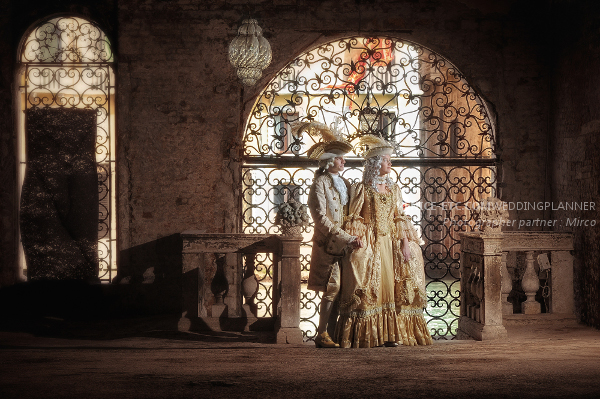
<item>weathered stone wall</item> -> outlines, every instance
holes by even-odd
[[[239,228],[239,180],[235,146],[239,148],[245,120],[262,86],[298,54],[320,43],[351,35],[389,34],[418,42],[444,55],[457,66],[497,112],[499,137],[502,150],[503,198],[509,201],[544,201],[545,197],[545,167],[547,148],[547,86],[540,42],[543,38],[533,14],[540,12],[534,8],[525,10],[513,2],[447,1],[410,2],[370,1],[253,1],[251,7],[271,44],[275,58],[256,87],[242,89],[227,59],[227,48],[247,10],[246,1],[185,1],[173,2],[128,0],[119,2],[118,124],[119,134],[119,216],[121,249],[130,249],[120,263],[137,271],[151,259],[134,249],[163,236],[194,228],[212,232],[233,232]],[[543,217],[543,212],[529,211],[515,214],[515,219]]]
[[[573,211],[559,210],[554,212],[553,218],[562,221],[558,230],[571,231],[575,234],[575,258],[574,269],[576,304],[579,319],[600,329],[600,73],[600,6],[592,1],[572,2],[563,1],[564,8],[553,16],[553,21],[562,28],[553,36],[558,60],[553,76],[553,96],[552,166],[553,202],[594,202],[595,209]],[[583,221],[582,225],[572,224],[574,220]],[[591,221],[595,221],[598,225],[590,226]]]
[[[16,169],[15,148],[13,128],[12,97],[11,91],[13,76],[13,63],[11,40],[13,33],[11,27],[11,3],[4,0],[2,10],[7,12],[0,12],[0,71],[0,255],[0,287],[12,284],[16,281],[17,275],[16,265],[17,261],[17,230],[16,217],[17,213],[16,204]]]
[[[199,229],[208,232],[235,232],[239,227],[240,190],[238,157],[245,121],[261,88],[282,68],[297,55],[320,43],[351,35],[391,35],[420,43],[445,56],[463,72],[470,83],[479,90],[496,114],[501,155],[502,197],[505,201],[543,201],[551,198],[548,188],[549,74],[547,53],[549,49],[546,2],[459,0],[405,1],[363,0],[319,1],[297,0],[243,0],[185,1],[135,0],[100,2],[94,6],[77,6],[88,2],[48,2],[25,0],[14,6],[10,0],[0,1],[11,6],[2,17],[2,30],[12,34],[11,43],[2,42],[1,63],[0,101],[10,105],[16,47],[27,26],[39,19],[57,12],[71,11],[92,18],[113,38],[117,56],[117,107],[119,268],[121,276],[139,274],[150,267],[164,266],[175,252],[166,241],[178,245],[176,240],[165,239],[187,229]],[[242,88],[227,60],[227,47],[249,10],[256,16],[272,46],[274,57],[262,80],[253,88]],[[2,271],[13,272],[15,265],[16,209],[14,179],[12,109],[0,111],[2,166],[0,181],[9,189],[2,192]],[[543,211],[521,211],[512,218],[533,219],[545,216]]]

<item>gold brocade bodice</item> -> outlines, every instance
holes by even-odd
[[[371,211],[371,219],[376,237],[381,236],[387,236],[393,234],[394,226],[394,207],[395,201],[393,191],[389,191],[386,193],[380,193],[376,191],[371,187],[367,187],[367,189]]]

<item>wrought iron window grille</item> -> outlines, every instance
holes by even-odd
[[[243,232],[248,233],[278,233],[273,218],[277,194],[283,186],[294,186],[303,198],[307,196],[316,166],[306,158],[306,152],[314,142],[310,136],[291,137],[287,134],[289,124],[299,121],[319,121],[344,132],[347,140],[355,145],[362,134],[380,134],[395,145],[392,177],[401,187],[406,211],[422,234],[425,244],[422,248],[426,265],[427,287],[429,301],[426,314],[432,335],[439,339],[452,339],[456,333],[460,299],[459,277],[459,232],[475,229],[475,222],[467,206],[443,209],[442,204],[466,205],[496,194],[497,177],[496,136],[493,119],[484,100],[454,65],[442,56],[419,44],[392,37],[350,37],[322,44],[300,55],[278,73],[258,96],[244,130],[243,199]],[[319,294],[303,289],[301,303],[303,332],[308,340],[314,338],[318,314]],[[264,273],[258,276],[260,288],[256,301],[261,308],[269,309],[271,290],[269,279],[270,259],[256,260]],[[348,155],[344,176],[354,182],[362,179],[362,166],[357,151]],[[312,225],[305,228],[302,255],[302,277],[308,278]]]
[[[115,90],[114,57],[110,41],[100,27],[94,23],[81,17],[61,16],[49,19],[33,27],[24,37],[18,54],[19,88],[16,101],[21,104],[22,112],[18,120],[19,171],[18,182],[22,185],[26,163],[24,135],[26,128],[23,116],[27,109],[45,107],[95,109],[97,114],[96,161],[98,173],[98,239],[99,277],[101,281],[110,282],[116,273],[116,177],[115,120],[115,108],[114,104]],[[20,250],[21,256],[20,264],[25,275],[26,271],[25,261]]]

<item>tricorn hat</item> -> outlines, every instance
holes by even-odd
[[[381,155],[392,155],[394,152],[394,147],[388,142],[381,137],[370,134],[366,134],[368,135],[361,136],[359,140],[359,147],[363,149],[362,157],[366,159],[376,156]]]
[[[318,141],[319,137],[322,140],[314,144],[307,152],[308,159],[319,160],[323,160],[333,158],[344,155],[352,150],[352,145],[343,139],[340,135],[333,132],[331,130],[328,126],[323,123],[317,122],[304,122],[293,125],[292,129],[292,134],[296,136],[301,136],[303,132],[306,132]]]

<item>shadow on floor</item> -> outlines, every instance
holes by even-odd
[[[187,332],[177,330],[181,312],[167,311],[142,305],[147,290],[156,290],[156,287],[132,286],[121,286],[113,287],[79,281],[60,281],[56,282],[42,281],[24,283],[0,289],[0,330],[10,332],[24,332],[39,336],[69,339],[108,340],[136,337],[145,337],[174,340],[216,342],[274,342],[276,336],[270,331],[254,331],[250,332],[228,331],[213,331],[201,321],[194,323],[192,330]],[[132,301],[130,297],[139,297]]]

